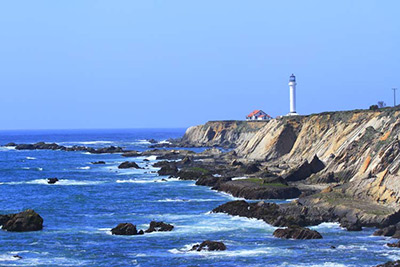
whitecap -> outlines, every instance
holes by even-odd
[[[15,257],[14,256],[10,251],[10,253],[2,254],[0,254],[0,262],[5,261],[15,261],[20,259]]]
[[[78,167],[77,169],[83,170],[87,170],[92,168],[90,166],[86,166],[84,167]]]
[[[99,184],[104,182],[96,181],[89,181],[81,180],[83,181],[64,179],[60,179],[54,184],[48,184],[48,183],[47,179],[36,179],[34,180],[29,181],[13,182],[5,182],[4,184],[14,185],[19,184],[28,184],[45,185],[54,186],[61,185],[59,186],[76,185],[94,185]]]
[[[37,158],[33,157],[26,157],[27,160],[35,160]]]
[[[116,180],[116,183],[153,183],[159,181],[157,180],[148,180],[132,179],[129,179],[125,180]]]
[[[43,171],[43,168],[39,167],[38,168],[34,168],[39,171]]]
[[[162,140],[157,143],[161,144],[172,144],[172,143],[166,140]]]
[[[215,199],[182,199],[176,198],[174,199],[168,198],[164,199],[155,201],[158,202],[206,202],[219,201]]]
[[[210,257],[250,257],[265,255],[286,255],[294,253],[288,249],[281,249],[274,247],[265,247],[252,249],[234,250],[230,250],[228,244],[227,247],[228,249],[224,251],[192,251],[191,248],[198,243],[192,243],[194,244],[189,244],[179,249],[173,249],[167,250],[173,254],[181,254],[189,256],[198,256],[198,255]],[[225,243],[227,242],[222,241]]]

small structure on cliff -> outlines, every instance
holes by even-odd
[[[246,116],[246,120],[269,120],[273,118],[264,112],[265,111],[259,110],[255,110]]]
[[[286,115],[289,116],[298,115],[298,113],[296,111],[296,87],[297,83],[296,82],[296,78],[294,74],[292,74],[289,79],[289,85],[288,83],[290,90],[290,113]]]

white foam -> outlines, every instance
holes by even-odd
[[[129,179],[125,180],[116,180],[116,183],[152,183],[160,181],[158,180],[151,180],[135,179]]]
[[[14,256],[10,251],[10,253],[2,254],[0,254],[0,262],[7,261],[15,261],[20,259],[15,257]]]
[[[151,161],[155,161],[157,157],[158,156],[151,156],[144,158],[148,160]]]
[[[92,168],[90,166],[86,166],[84,167],[78,167],[77,169],[83,170],[87,170]]]
[[[83,181],[65,179],[61,179],[54,184],[48,184],[48,183],[47,179],[35,179],[35,180],[20,182],[5,182],[4,184],[14,185],[17,184],[30,184],[45,185],[54,186],[61,185],[59,186],[76,185],[94,185],[99,184],[104,182],[96,181],[89,181],[81,180]]]
[[[180,198],[173,199],[168,198],[164,199],[155,201],[158,202],[206,202],[217,201],[219,200],[213,199],[178,199]]]
[[[199,243],[194,243],[186,245],[182,248],[178,249],[173,249],[167,250],[173,254],[181,254],[189,256],[195,256],[200,255],[210,257],[247,257],[251,257],[265,255],[287,255],[295,252],[293,252],[287,249],[281,249],[274,247],[265,247],[253,249],[235,250],[230,250],[227,244],[227,250],[223,251],[206,251],[204,250],[199,252],[197,251],[191,251],[192,246]]]
[[[33,157],[26,157],[27,160],[35,160],[37,158]]]
[[[2,146],[1,148],[0,146],[0,151],[4,151],[15,150],[15,146],[9,146],[5,147],[7,146]]]
[[[43,171],[43,168],[39,167],[37,168],[36,169],[36,170],[41,171]]]
[[[243,177],[245,176],[241,177],[235,177],[231,179],[233,180],[239,180],[248,179],[248,177]]]
[[[61,144],[70,144],[87,145],[96,145],[107,144],[111,144],[115,143],[112,141],[105,141],[101,140],[98,140],[94,141],[78,141],[62,142],[58,143]]]
[[[162,141],[157,142],[160,144],[170,144],[172,143],[166,140],[162,140]]]
[[[325,262],[321,264],[311,264],[307,263],[301,264],[296,264],[285,262],[283,262],[280,266],[284,267],[282,266],[288,267],[286,266],[301,267],[346,267],[347,265],[331,262]]]

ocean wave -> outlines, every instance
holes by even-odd
[[[341,264],[332,262],[327,262],[315,264],[311,264],[307,263],[303,264],[296,264],[285,262],[284,262],[280,266],[285,267],[289,266],[296,267],[347,267],[348,265]]]
[[[35,160],[37,158],[33,157],[29,157],[29,156],[25,158],[28,160]]]
[[[36,179],[34,180],[29,181],[13,182],[4,182],[4,184],[12,185],[23,184],[29,184],[44,185],[55,186],[60,185],[64,186],[71,185],[94,185],[104,183],[100,181],[90,181],[84,180],[80,181],[78,180],[60,179],[54,184],[48,184],[48,183],[47,179]]]
[[[58,144],[70,145],[68,144],[77,145],[99,145],[104,144],[104,145],[116,143],[113,141],[108,141],[98,140],[96,141],[77,141],[61,142]]]
[[[146,179],[147,180],[141,179],[128,179],[126,180],[116,180],[116,183],[147,183],[162,182],[161,180],[157,179],[150,180]]]
[[[181,199],[177,198],[173,199],[168,198],[164,199],[155,201],[158,202],[210,202],[217,201],[219,200],[213,199]]]
[[[15,261],[20,259],[13,256],[16,254],[14,254],[10,252],[11,253],[0,254],[0,262],[9,261]]]
[[[77,167],[77,169],[83,170],[87,170],[92,168],[90,166],[86,166],[84,167]]]
[[[234,250],[230,250],[228,244],[227,247],[228,249],[224,251],[191,251],[191,248],[198,243],[191,243],[193,244],[188,244],[183,247],[179,249],[173,249],[167,250],[173,254],[178,254],[190,256],[198,256],[198,255],[210,257],[250,257],[266,255],[286,255],[294,253],[288,249],[282,249],[274,247],[265,247],[252,249]]]
[[[1,146],[0,149],[0,151],[4,151],[15,150],[16,147],[14,146],[10,146],[4,147],[6,146]]]

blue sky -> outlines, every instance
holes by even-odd
[[[400,23],[399,19],[400,1],[348,1],[320,1],[294,0],[270,1],[204,0],[200,1],[176,0],[141,1],[125,0],[108,1],[95,0],[41,1],[0,1],[0,88],[1,92],[0,129],[30,129],[182,127],[203,123],[209,120],[242,119],[254,109],[262,109],[273,116],[287,114],[289,109],[288,77],[293,73],[297,75],[297,108],[299,113],[306,114],[327,111],[366,108],[380,100],[393,105],[392,87],[400,87]]]

